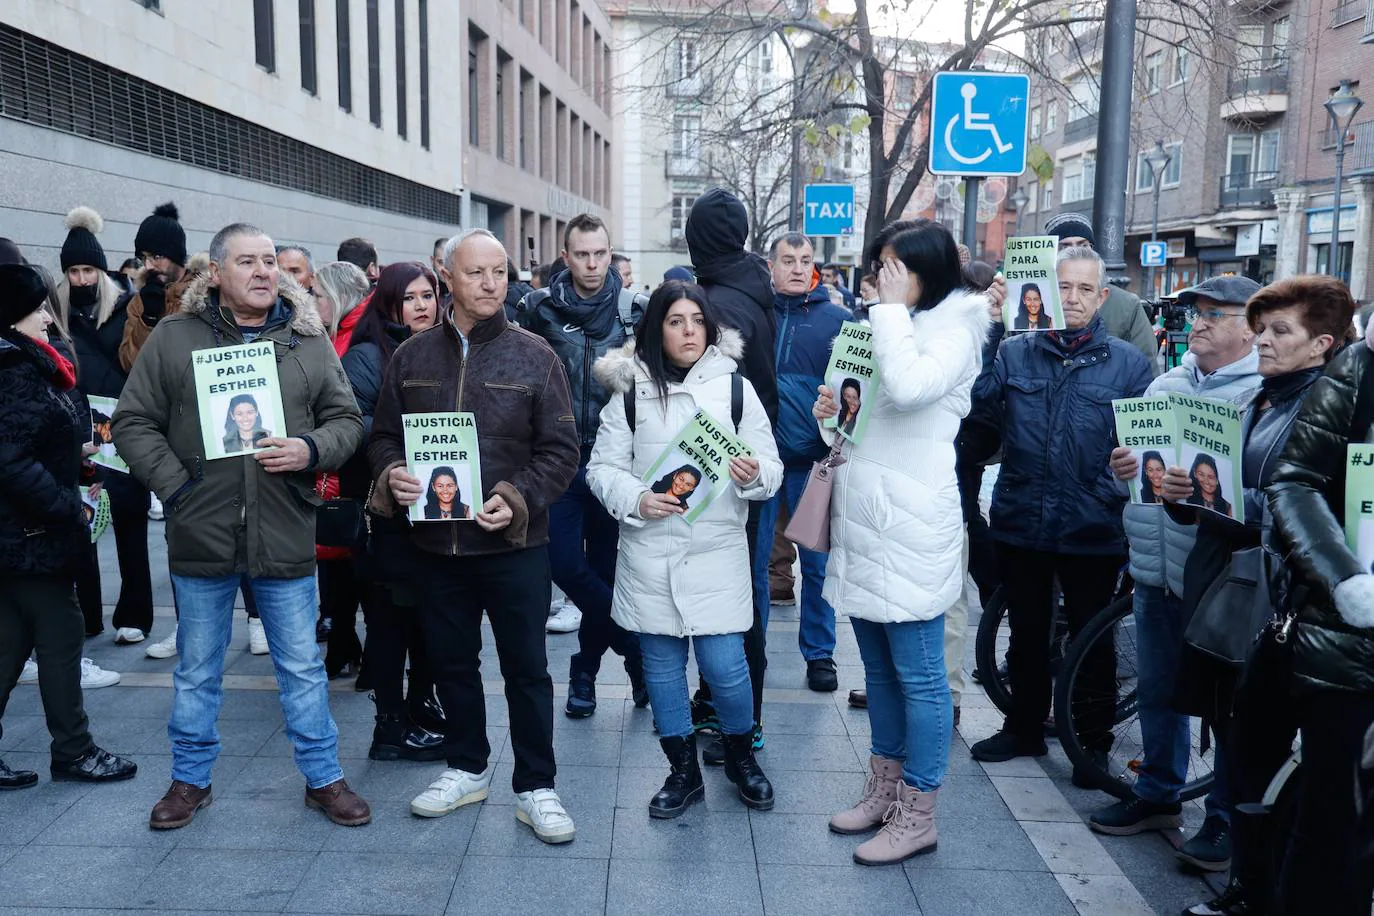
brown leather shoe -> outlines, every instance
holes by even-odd
[[[150,829],[177,829],[189,824],[198,810],[212,804],[211,786],[201,788],[175,779],[167,792],[152,810],[149,822]]]
[[[371,819],[370,807],[367,802],[350,789],[345,780],[341,779],[318,789],[306,788],[305,799],[306,806],[322,811],[333,823],[343,826],[361,826],[369,823]]]

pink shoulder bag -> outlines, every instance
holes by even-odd
[[[830,548],[830,506],[836,469],[846,461],[840,454],[845,439],[837,433],[835,443],[826,457],[814,463],[803,491],[784,531],[784,536],[789,540],[807,549],[819,552],[828,552]]]

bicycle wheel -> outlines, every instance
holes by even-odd
[[[1004,714],[1009,714],[1011,707],[1010,685],[1006,667],[1006,660],[1010,631],[1007,619],[1007,606],[1003,591],[1000,587],[992,595],[987,606],[983,608],[975,640],[975,666],[974,679],[981,685],[996,708]]]
[[[1144,757],[1136,693],[1138,670],[1132,598],[1128,596],[1118,599],[1094,617],[1070,645],[1055,686],[1056,725],[1064,751],[1077,772],[1088,777],[1096,787],[1123,800],[1133,795],[1136,775]],[[1208,792],[1213,781],[1214,749],[1199,719],[1190,719],[1189,781],[1181,788],[1181,800],[1191,800]],[[1103,665],[1101,653],[1111,649],[1115,654],[1116,676],[1109,691],[1093,684],[1088,672],[1093,664]],[[1093,758],[1092,751],[1099,748],[1109,751],[1105,770]]]

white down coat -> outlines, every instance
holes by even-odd
[[[650,489],[641,479],[667,445],[701,407],[728,428],[731,420],[731,376],[743,351],[739,332],[722,328],[719,345],[709,347],[682,383],[669,383],[666,416],[663,399],[644,366],[633,356],[633,343],[605,355],[595,363],[594,375],[613,394],[601,414],[600,426],[586,477],[591,491],[621,525],[612,612],[613,619],[628,631],[677,637],[745,632],[753,621],[751,573],[745,527],[748,511],[744,500],[766,500],[777,491],[783,475],[770,423],[748,379],[743,380],[743,410],[738,434],[755,452],[761,466],[757,481],[743,489],[732,483],[690,527],[679,516],[646,520],[638,516],[639,500]],[[636,430],[628,429],[622,393],[636,391]]]
[[[831,505],[831,547],[823,594],[838,613],[880,623],[920,621],[938,618],[960,597],[964,576],[961,556],[964,524],[955,473],[955,441],[961,420],[970,411],[972,387],[981,367],[982,350],[990,322],[987,297],[960,289],[929,310],[910,313],[904,304],[879,304],[869,309],[880,382],[862,443],[843,447],[844,462],[836,472]],[[833,430],[821,431],[833,442]]]

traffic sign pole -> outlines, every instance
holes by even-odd
[[[977,217],[979,197],[982,181],[979,177],[965,177],[965,184],[963,227],[963,244],[969,248],[971,258],[976,258],[977,250]]]

